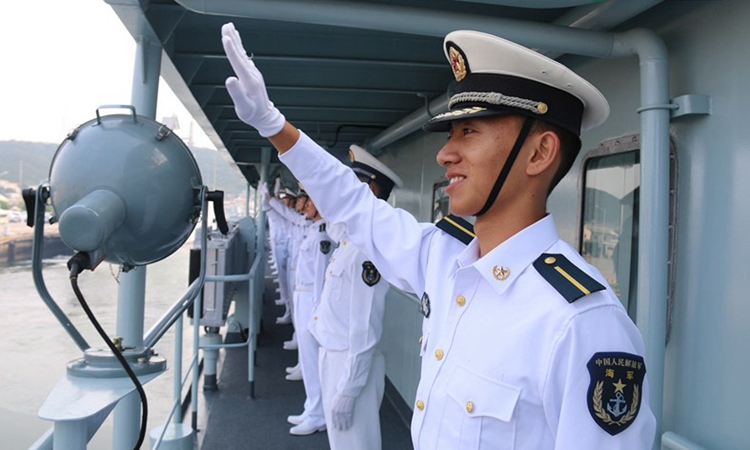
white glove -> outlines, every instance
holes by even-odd
[[[342,431],[346,430],[352,426],[353,420],[353,413],[355,401],[355,397],[346,396],[338,393],[333,397],[332,404],[332,423],[334,427]]]
[[[261,136],[268,137],[278,134],[285,125],[286,119],[269,99],[263,77],[247,54],[242,44],[240,36],[231,22],[222,26],[222,42],[225,52],[234,71],[237,76],[227,78],[226,85],[228,92],[234,103],[236,113],[241,120],[257,129]]]
[[[271,208],[270,207],[269,203],[270,199],[270,195],[267,187],[265,183],[259,182],[257,190],[260,198],[261,207],[266,211]]]

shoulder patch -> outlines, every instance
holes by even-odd
[[[436,223],[437,227],[467,245],[472,241],[475,236],[472,224],[464,219],[454,215],[450,214]]]
[[[570,303],[571,303],[588,294],[605,289],[605,287],[573,264],[561,254],[548,254],[544,253],[532,264],[540,274],[544,278]]]
[[[331,241],[327,240],[323,240],[321,241],[320,242],[320,249],[323,254],[327,254],[330,252],[332,244]]]
[[[370,261],[365,261],[363,264],[362,278],[365,284],[369,286],[373,286],[378,283],[381,277],[379,273],[374,264]]]
[[[587,394],[587,405],[592,418],[603,430],[613,436],[626,429],[636,420],[642,401],[643,382],[645,377],[646,369],[643,357],[623,352],[599,352],[594,354],[587,364],[590,377],[590,382]]]

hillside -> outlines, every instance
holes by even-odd
[[[50,164],[59,144],[18,141],[0,141],[0,179],[21,184],[23,188],[37,186],[48,179]],[[200,168],[203,184],[207,185],[211,190],[220,189],[225,191],[227,198],[232,198],[240,195],[244,196],[246,192],[245,180],[241,176],[238,170],[232,167],[214,150],[203,148],[193,148],[192,152]]]

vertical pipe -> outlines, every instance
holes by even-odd
[[[72,420],[68,421],[62,420],[55,421],[52,449],[64,449],[68,450],[81,449],[86,449],[88,438],[88,427],[85,420]]]
[[[256,229],[257,233],[256,248],[256,258],[263,255],[262,251],[265,247],[266,237],[266,215],[262,208],[256,208],[257,212],[256,219]],[[259,184],[267,184],[271,154],[271,150],[268,146],[261,149],[261,166]],[[256,194],[256,196],[256,206],[258,203]]]
[[[145,289],[146,271],[145,267],[137,267],[127,272],[123,272],[119,279],[117,325],[117,335],[122,338],[122,347],[129,347],[142,348],[143,344]],[[133,448],[139,435],[141,407],[139,394],[135,391],[120,399],[114,413],[113,441],[115,450],[128,450]]]
[[[201,289],[198,293],[193,304],[193,360],[195,365],[192,372],[191,401],[191,419],[192,429],[196,432],[198,431],[197,424],[199,370],[200,324],[200,319],[202,312],[202,305],[203,295]],[[208,220],[208,213],[205,189],[201,193],[201,220],[200,247],[202,250],[200,254],[200,277],[202,281],[205,275],[206,269],[207,252],[204,250],[207,248]]]
[[[662,429],[664,366],[667,312],[669,197],[669,124],[670,114],[669,101],[667,49],[662,39],[653,32],[641,29],[619,34],[619,43],[632,47],[639,57],[640,71],[641,108],[639,108],[641,129],[641,171],[638,267],[638,308],[636,321],[644,337],[647,374],[650,384],[650,406],[657,420],[657,430],[654,448],[659,448]]]
[[[182,360],[183,338],[183,312],[175,323],[175,335],[174,350],[173,372],[174,379],[173,388],[173,401],[178,404],[181,402]],[[178,406],[173,416],[173,423],[178,424],[182,423],[182,407]]]
[[[255,297],[255,281],[257,278],[254,272],[248,280],[248,294],[249,298],[248,317],[248,343],[247,347],[248,355],[248,372],[249,394],[250,398],[254,400],[254,378],[255,356],[254,346],[256,338],[256,332],[254,313],[255,311],[254,302],[258,300]],[[257,252],[256,254],[255,258],[258,258]]]
[[[136,57],[134,67],[132,91],[131,92],[131,103],[136,109],[136,114],[152,119],[156,119],[156,112],[161,61],[162,55],[162,49],[158,41],[152,41],[143,36],[137,43],[136,48]]]
[[[248,182],[246,185],[246,198],[245,211],[245,215],[246,217],[250,215],[249,207],[250,203],[250,192],[251,186]],[[254,205],[254,212],[258,211],[257,210],[257,195],[255,196]]]
[[[118,294],[117,335],[123,338],[123,346],[143,347],[143,340],[146,267],[142,266],[123,273],[120,279]],[[138,114],[151,119],[155,118],[162,49],[158,43],[142,38],[137,44],[131,98],[131,102]],[[138,439],[140,421],[140,399],[137,392],[133,392],[118,402],[114,415],[113,446],[115,450],[131,450]]]
[[[255,212],[256,210],[256,249],[254,257],[259,263],[254,273],[249,282],[249,311],[248,324],[249,328],[248,339],[248,377],[250,393],[251,398],[254,398],[254,375],[255,353],[259,328],[258,324],[260,313],[259,303],[262,302],[260,285],[261,287],[264,277],[264,266],[260,266],[264,261],[265,256],[266,228],[266,218],[265,211],[259,207],[258,197],[256,189]],[[261,149],[261,161],[259,185],[267,183],[271,155],[271,151],[270,147],[265,147]]]

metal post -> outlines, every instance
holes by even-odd
[[[198,416],[197,418],[198,402],[199,364],[200,330],[200,321],[203,298],[201,290],[196,297],[193,304],[193,325],[192,329],[193,335],[193,360],[195,364],[192,373],[191,402],[191,425],[193,430],[197,432],[197,428]],[[202,249],[200,259],[200,268],[201,277],[205,277],[207,256],[206,255],[208,227],[207,208],[207,202],[205,192],[202,192],[201,225],[201,230],[200,237],[201,241],[200,248]]]
[[[174,360],[172,364],[174,373],[174,385],[173,396],[175,402],[180,403],[181,399],[182,383],[181,385],[182,375],[182,359],[183,337],[183,315],[180,315],[175,324]],[[173,423],[178,424],[182,423],[182,407],[177,407],[173,417]]]
[[[250,192],[251,186],[248,182],[246,185],[246,197],[245,212],[245,216],[249,216],[250,214]],[[257,200],[258,202],[257,196],[257,189],[254,201],[254,213],[257,213],[257,207],[258,209]]]
[[[143,340],[146,266],[135,268],[121,274],[118,295],[117,335],[123,339],[123,346],[143,348]],[[152,42],[145,38],[137,42],[131,100],[137,114],[151,119],[155,119],[162,49],[158,42]],[[131,450],[137,441],[140,425],[140,399],[137,392],[133,392],[119,402],[114,413],[113,449],[118,450]]]
[[[123,347],[143,348],[144,311],[146,271],[146,267],[138,267],[126,272],[122,273],[119,280],[117,323],[117,336],[122,338]],[[115,450],[131,450],[137,441],[140,425],[141,408],[139,395],[135,391],[120,400],[114,412],[114,420],[113,441]]]
[[[255,272],[249,283],[249,308],[248,359],[248,376],[250,397],[254,399],[254,376],[255,352],[257,345],[257,335],[259,332],[259,320],[261,308],[258,306],[262,301],[261,294],[263,290],[258,288],[263,285],[264,273],[264,265],[266,234],[266,216],[263,208],[258,207],[257,189],[255,202],[256,218],[256,247],[255,258],[259,263]],[[268,146],[261,149],[261,163],[259,185],[267,183],[271,154],[271,150]]]
[[[55,424],[52,448],[57,449],[85,449],[87,445],[88,439],[87,425],[85,420],[74,420],[70,421],[56,421]]]

